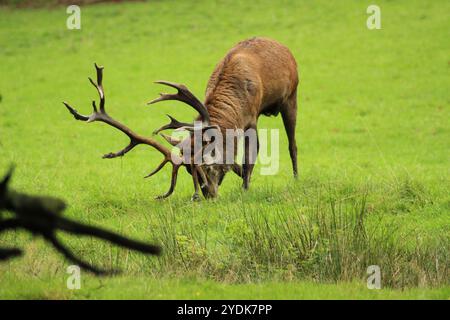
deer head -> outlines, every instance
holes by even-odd
[[[154,131],[154,134],[159,134],[168,142],[173,146],[180,149],[181,155],[186,163],[191,163],[191,166],[187,168],[189,173],[193,176],[195,191],[193,198],[196,198],[198,194],[196,185],[198,184],[202,193],[205,198],[213,198],[217,196],[218,188],[222,182],[225,175],[230,169],[241,177],[242,175],[242,168],[237,164],[233,163],[229,164],[225,164],[226,143],[223,137],[226,136],[219,126],[210,122],[210,116],[208,110],[184,85],[166,81],[156,81],[155,83],[161,84],[177,89],[177,94],[161,93],[159,97],[147,103],[152,104],[163,101],[175,100],[183,102],[195,109],[199,114],[194,123],[183,123],[168,115],[171,122]],[[185,130],[189,132],[189,136],[183,140],[176,139],[160,132],[168,129]],[[216,146],[220,147],[222,154],[214,154],[214,161],[211,153],[217,152]],[[217,140],[213,138],[218,136],[222,137]],[[233,146],[237,144],[234,141]]]

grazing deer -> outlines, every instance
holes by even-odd
[[[173,146],[194,145],[194,137],[196,130],[204,131],[213,129],[225,134],[228,129],[252,130],[256,132],[258,118],[262,114],[268,116],[281,114],[289,142],[289,150],[293,168],[293,175],[297,177],[297,149],[295,135],[297,108],[297,93],[298,77],[296,61],[288,48],[273,40],[262,38],[253,38],[241,42],[231,49],[215,68],[207,84],[205,103],[200,102],[184,85],[165,81],[155,82],[177,89],[177,94],[163,94],[148,103],[151,104],[162,101],[173,100],[181,101],[194,108],[200,115],[196,120],[201,122],[200,129],[193,124],[180,122],[170,116],[170,123],[156,130],[155,134],[168,129],[184,129],[191,132],[190,137],[180,141],[169,136],[161,134]],[[130,144],[120,151],[104,155],[104,159],[122,156],[141,143],[155,148],[163,154],[164,158],[160,165],[146,177],[152,176],[164,167],[169,161],[172,165],[172,176],[169,192],[157,198],[165,198],[172,194],[176,185],[178,170],[183,165],[192,176],[195,191],[192,199],[197,199],[199,187],[205,197],[217,197],[218,188],[227,172],[231,170],[243,178],[243,188],[248,189],[259,146],[257,138],[255,144],[244,138],[244,157],[242,166],[235,164],[214,163],[210,164],[194,162],[194,152],[176,154],[153,139],[141,136],[109,116],[105,110],[105,97],[102,84],[103,68],[95,65],[97,73],[97,83],[88,78],[100,95],[99,110],[93,101],[94,112],[90,116],[81,115],[66,102],[63,102],[75,119],[88,122],[99,121],[106,123],[125,133],[130,139]],[[235,158],[238,149],[228,150],[224,147],[224,156]],[[208,141],[201,141],[203,149]]]

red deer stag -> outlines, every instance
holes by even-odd
[[[295,135],[297,108],[297,93],[298,77],[296,61],[288,48],[273,40],[262,38],[253,38],[237,43],[217,65],[209,80],[206,90],[205,102],[201,103],[184,85],[165,81],[155,82],[177,89],[177,94],[163,94],[148,104],[169,100],[178,100],[194,108],[200,114],[196,120],[201,122],[200,132],[210,129],[217,130],[224,135],[228,129],[256,132],[258,117],[262,114],[268,116],[281,114],[289,142],[289,150],[293,168],[293,175],[297,177],[297,149]],[[108,124],[123,132],[131,139],[129,145],[117,152],[104,155],[103,158],[113,158],[122,156],[140,144],[146,144],[160,151],[165,156],[160,165],[146,177],[154,175],[168,163],[172,163],[172,176],[169,192],[157,198],[165,198],[172,194],[176,185],[178,170],[183,165],[192,176],[195,191],[192,199],[197,199],[199,187],[205,197],[217,197],[218,188],[227,172],[231,170],[243,178],[243,188],[248,189],[259,145],[258,138],[255,145],[248,139],[244,139],[244,157],[242,166],[234,163],[199,163],[194,160],[194,152],[175,154],[155,140],[141,136],[108,115],[105,110],[105,97],[102,84],[103,68],[95,65],[97,73],[97,84],[90,77],[89,79],[98,92],[100,99],[98,111],[95,101],[92,102],[94,111],[90,116],[81,115],[65,101],[64,104],[76,120],[89,122],[100,121]],[[193,124],[180,122],[170,116],[170,123],[158,129],[154,133],[169,129],[189,130],[191,136],[181,141],[160,133],[173,147],[185,144],[194,145],[194,136],[198,127]],[[229,150],[225,147],[223,152],[227,159],[231,152],[232,159],[236,157],[237,149]],[[201,141],[203,151],[207,142]]]

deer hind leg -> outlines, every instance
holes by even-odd
[[[250,180],[259,150],[259,140],[257,132],[256,125],[254,125],[247,128],[244,138],[244,157],[242,166],[243,188],[247,189],[249,188]]]
[[[289,145],[289,149],[290,157],[292,162],[293,172],[294,177],[297,178],[298,173],[297,166],[297,147],[295,135],[296,122],[297,112],[297,91],[295,91],[282,106],[281,109],[281,113],[284,125],[288,139]]]

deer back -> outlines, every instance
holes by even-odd
[[[244,128],[256,123],[258,117],[261,113],[268,114],[278,114],[279,106],[295,92],[298,82],[297,66],[294,58],[288,48],[273,40],[262,38],[253,38],[241,42],[231,49],[223,59],[216,66],[210,78],[207,86],[205,103],[211,118],[211,122],[225,128]]]

